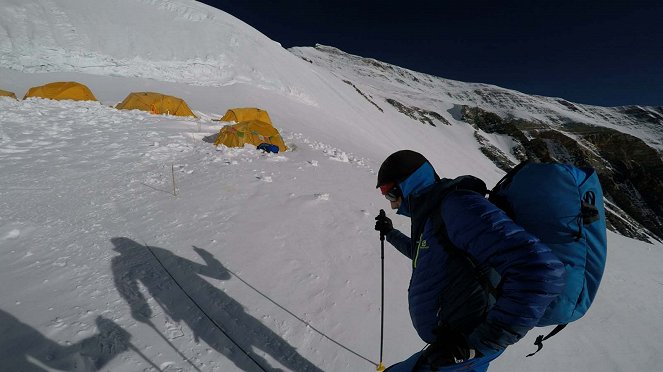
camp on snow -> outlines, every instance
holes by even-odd
[[[44,85],[30,88],[24,97],[24,99],[34,97],[58,100],[98,101],[96,98],[88,87],[77,82],[54,82]]]
[[[16,99],[17,99],[16,95],[12,92],[3,90],[0,89],[0,97],[10,97]]]
[[[261,121],[273,125],[267,112],[258,108],[234,108],[228,110],[225,114],[219,121],[228,121],[241,122],[245,121],[256,120]]]
[[[278,130],[269,123],[258,120],[248,120],[232,125],[227,125],[222,127],[214,144],[215,146],[222,145],[229,147],[243,147],[245,143],[251,144],[257,147],[265,143],[277,146],[280,151],[285,151],[287,148]]]
[[[149,112],[153,114],[163,114],[179,116],[187,116],[196,117],[183,99],[176,97],[153,92],[132,92],[120,103],[116,107],[117,109],[132,110],[136,109]]]

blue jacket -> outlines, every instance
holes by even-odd
[[[437,336],[433,332],[438,325],[444,324],[464,335],[470,346],[486,355],[500,351],[519,340],[535,325],[551,301],[562,291],[564,284],[564,267],[548,247],[515,223],[501,210],[477,192],[462,190],[450,191],[451,180],[445,179],[437,182],[431,176],[432,166],[425,164],[400,185],[404,198],[398,213],[412,218],[411,239],[396,229],[386,235],[387,241],[412,260],[413,268],[408,294],[410,315],[414,326],[420,337],[428,343],[434,342]],[[473,265],[490,266],[501,275],[500,294],[496,301],[479,282]],[[446,227],[447,244],[440,233],[440,226]]]

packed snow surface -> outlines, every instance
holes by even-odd
[[[121,111],[93,102],[0,99],[0,195],[0,265],[2,324],[2,364],[19,370],[37,365],[64,370],[150,370],[256,370],[239,346],[266,368],[293,370],[369,370],[379,356],[380,278],[379,240],[372,229],[374,215],[387,204],[374,190],[375,168],[381,159],[368,159],[300,133],[281,130],[291,150],[280,154],[264,154],[250,147],[240,149],[216,148],[202,139],[219,131],[220,122],[152,115],[137,111]],[[493,367],[498,371],[558,370],[560,364],[574,370],[654,370],[661,345],[660,295],[660,248],[610,234],[610,254],[602,291],[587,317],[551,340],[537,357],[524,359],[538,330],[510,349]],[[386,251],[385,362],[392,364],[423,346],[411,329],[405,303],[409,263],[388,245]],[[229,340],[188,297],[189,295],[238,345]],[[395,216],[396,224],[407,230],[407,220]]]

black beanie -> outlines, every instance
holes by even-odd
[[[391,182],[400,182],[404,180],[422,166],[423,164],[429,161],[421,154],[411,150],[401,150],[392,154],[384,160],[379,170],[378,175],[376,188]],[[439,179],[439,177],[436,173],[434,178]]]

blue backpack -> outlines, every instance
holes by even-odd
[[[549,306],[537,326],[558,325],[555,329],[546,336],[539,336],[534,344],[538,346],[537,351],[527,356],[535,355],[542,347],[542,342],[556,334],[568,324],[582,317],[586,312],[595,298],[604,270],[607,251],[606,222],[601,185],[594,169],[588,168],[578,168],[568,164],[523,162],[507,174],[493,189],[489,195],[489,200],[506,212],[515,222],[537,237],[548,246],[564,265],[566,270],[566,285],[564,290]]]

